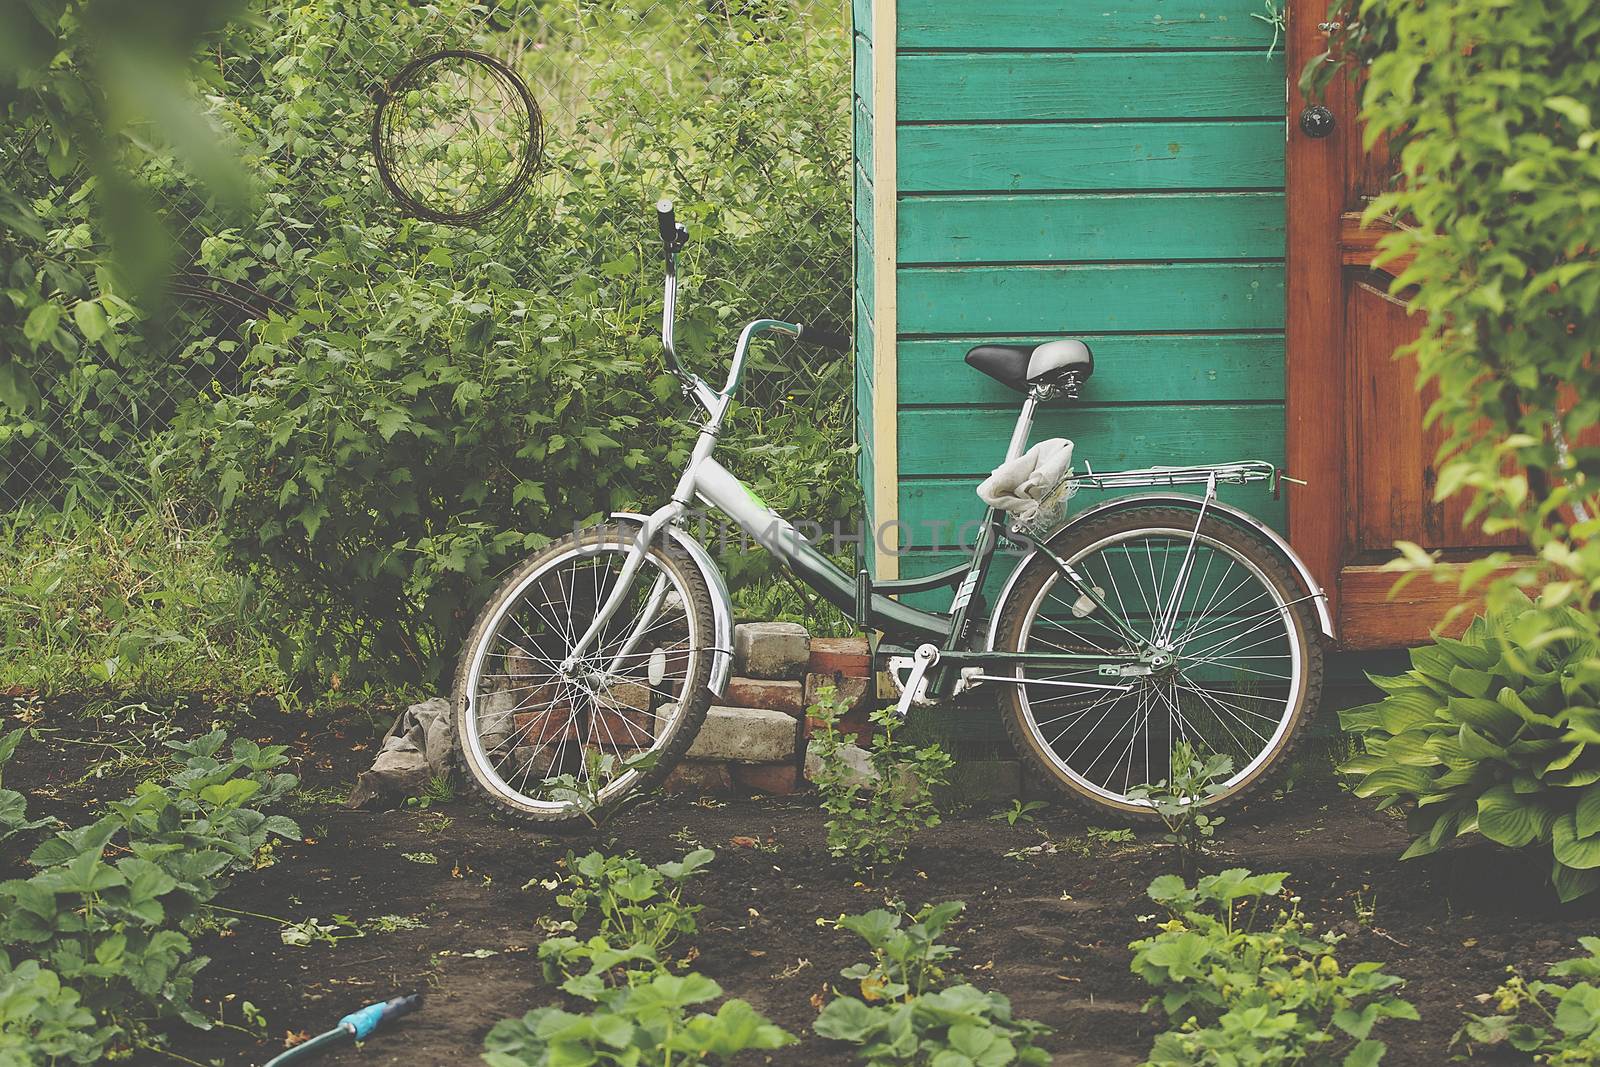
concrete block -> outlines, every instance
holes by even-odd
[[[722,761],[686,759],[676,765],[666,778],[661,788],[668,793],[718,794],[733,792],[733,784],[728,765]]]
[[[778,762],[790,759],[796,754],[800,722],[784,712],[761,709],[714,706],[709,709],[705,720],[686,755],[692,759],[712,759],[748,763]]]
[[[822,689],[833,687],[835,703],[842,704],[841,715],[846,717],[863,705],[873,682],[869,678],[845,677],[819,673],[811,673],[806,676],[804,702],[808,709],[817,703]]]
[[[872,662],[868,639],[864,636],[839,638],[811,638],[808,673],[851,678],[870,678],[872,674]]]
[[[806,687],[799,681],[778,680],[738,677],[732,677],[722,699],[730,706],[765,709],[784,712],[792,716],[799,717],[805,715],[806,701]]]
[[[846,780],[863,786],[877,781],[878,775],[871,765],[868,753],[863,749],[855,745],[845,744],[840,747],[838,755],[850,773]],[[822,765],[816,741],[808,742],[804,763],[804,776],[809,781],[815,782]]]
[[[736,625],[734,636],[734,673],[745,677],[769,679],[801,679],[809,665],[810,636],[802,625],[785,622],[754,622]]]
[[[776,795],[790,795],[803,790],[808,786],[798,767],[792,760],[784,763],[756,764],[729,764],[733,780],[738,787],[752,791]]]

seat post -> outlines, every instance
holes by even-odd
[[[1030,388],[1017,419],[1005,459],[1009,461],[1022,455],[1026,448],[1034,417],[1035,410],[1038,404],[1045,396],[1045,388],[1037,386]]]

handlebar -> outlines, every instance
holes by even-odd
[[[676,222],[673,201],[664,198],[657,202],[658,228],[663,245],[664,253],[669,256],[679,251],[687,244],[689,237],[687,228]]]
[[[801,342],[843,353],[851,352],[851,339],[847,334],[822,327],[816,324],[796,323],[799,332],[795,338]]]

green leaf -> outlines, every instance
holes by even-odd
[[[62,312],[61,306],[52,301],[35,306],[30,312],[24,322],[23,333],[26,339],[36,344],[41,343],[54,332],[59,323]]]
[[[97,342],[107,333],[109,326],[105,313],[97,301],[89,300],[80,300],[73,308],[73,318],[79,329],[89,342]]]
[[[1487,790],[1478,798],[1477,807],[1479,832],[1491,840],[1511,848],[1521,848],[1536,840],[1541,840],[1549,831],[1555,816],[1536,798],[1516,793],[1510,785],[1500,785]]]
[[[1551,829],[1551,839],[1553,855],[1562,865],[1580,870],[1600,869],[1600,834],[1581,836],[1577,833],[1574,814],[1569,812],[1557,817]]]

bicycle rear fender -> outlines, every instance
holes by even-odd
[[[714,623],[714,644],[709,687],[716,696],[724,695],[732,671],[733,627],[733,614],[730,596],[723,578],[707,550],[684,530],[676,525],[667,525],[662,534],[669,537],[686,551],[704,578],[711,594]],[[642,525],[648,518],[644,513],[614,512],[610,518]]]
[[[1278,532],[1243,510],[1213,499],[1207,508],[1207,514],[1256,533],[1266,538],[1298,577],[1306,594],[1313,596],[1321,631],[1329,639],[1335,638],[1335,628],[1326,595],[1305,563]],[[1118,511],[1144,506],[1174,507],[1198,512],[1205,502],[1201,497],[1172,493],[1150,493],[1119,498],[1101,503],[1076,514],[1044,540],[1048,541],[1068,529],[1091,518]],[[997,607],[1005,603],[1029,560],[1038,553],[1036,549],[1029,552],[1012,572],[995,603]],[[994,649],[1001,613],[996,609],[987,636],[988,648]]]

